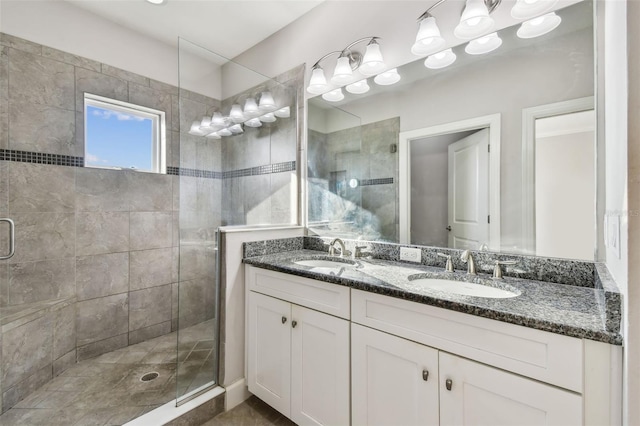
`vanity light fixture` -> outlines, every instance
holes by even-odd
[[[259,113],[259,109],[255,99],[251,97],[250,97],[246,99],[243,111],[244,116],[248,118],[252,118],[258,115]]]
[[[525,39],[534,38],[548,33],[558,27],[561,22],[561,18],[553,12],[552,12],[545,15],[523,22],[516,33],[518,37]]]
[[[262,126],[262,122],[257,118],[253,118],[245,122],[245,125],[251,127],[255,128],[260,127]]]
[[[474,40],[470,41],[465,48],[465,52],[472,55],[479,55],[488,53],[493,51],[499,48],[502,44],[502,40],[496,32],[492,33]]]
[[[239,104],[233,104],[231,108],[230,114],[230,118],[233,122],[238,123],[244,122],[245,118],[241,107]]]
[[[422,56],[431,54],[441,50],[445,43],[445,39],[441,35],[435,19],[433,16],[429,15],[429,10],[419,18],[419,27],[415,42],[411,48],[411,52],[415,55]]]
[[[243,129],[241,124],[235,124],[231,126],[227,129],[233,134],[238,134],[243,133],[244,130]]]
[[[383,70],[386,65],[383,58],[378,41],[379,37],[372,36],[359,39],[353,42],[340,51],[331,52],[320,58],[312,67],[312,73],[307,91],[312,94],[321,94],[325,92],[329,89],[324,71],[321,65],[322,61],[331,56],[338,55],[338,57],[333,74],[330,80],[334,85],[343,86],[354,81],[354,72],[357,71],[364,76],[371,76]],[[355,45],[368,41],[364,55],[359,51],[354,49]]]
[[[205,132],[201,129],[201,121],[196,120],[194,121],[193,121],[189,131],[190,134],[198,136],[204,136]]]
[[[439,69],[444,68],[454,63],[457,57],[450,47],[449,48],[435,54],[431,55],[427,57],[424,63],[425,67],[432,69]]]
[[[260,112],[272,112],[276,109],[276,105],[273,96],[269,91],[266,91],[261,93],[259,104],[258,108]]]
[[[231,136],[232,134],[232,133],[228,128],[224,128],[217,132],[220,136]]]
[[[211,126],[218,129],[224,127],[226,124],[224,118],[220,112],[214,112],[214,113],[211,119]]]
[[[282,108],[275,111],[274,114],[276,117],[281,118],[289,118],[290,116],[290,107],[288,106],[283,108]]]
[[[219,133],[217,132],[213,132],[206,135],[205,136],[206,138],[213,139],[221,139],[221,137]]]
[[[263,116],[259,117],[259,120],[263,123],[271,123],[276,121],[277,119],[274,114],[275,113],[269,112],[271,113],[264,114]]]
[[[347,86],[346,87],[347,92],[354,94],[362,94],[367,93],[370,89],[370,87],[367,82],[367,81],[366,77],[365,79],[358,81]]]
[[[466,0],[465,7],[461,16],[460,21],[454,30],[454,34],[457,38],[465,40],[472,40],[488,33],[494,28],[495,22],[489,14],[500,4],[501,0]]]
[[[518,0],[511,11],[511,16],[516,19],[523,20],[528,20],[547,13],[553,9],[558,2],[558,0]]]
[[[322,98],[330,102],[336,102],[340,101],[344,99],[344,95],[341,89],[342,88],[337,88],[322,95]]]
[[[397,71],[397,68],[393,68],[382,73],[378,75],[374,78],[374,82],[379,85],[385,86],[394,84],[400,81],[401,77]]]

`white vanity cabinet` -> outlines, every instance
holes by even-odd
[[[255,268],[247,267],[248,288],[247,319],[247,364],[248,387],[251,392],[299,425],[348,425],[350,421],[350,334],[348,317],[349,307],[349,292],[348,288]],[[287,290],[292,280],[297,283],[297,287]],[[324,312],[340,313],[342,318]],[[325,308],[323,313],[316,308]],[[302,305],[316,307],[311,309]]]

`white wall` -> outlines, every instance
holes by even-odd
[[[305,228],[297,227],[254,229],[247,229],[228,227],[224,227],[220,229],[225,235],[225,260],[226,280],[223,284],[225,288],[225,317],[223,321],[225,339],[223,343],[224,347],[224,378],[221,384],[227,388],[227,398],[226,409],[228,410],[240,403],[249,396],[246,389],[245,376],[245,287],[242,245],[245,242],[279,238],[284,238],[302,236]]]
[[[595,180],[595,135],[593,131],[536,138],[535,147],[535,185],[536,255],[550,257],[593,260],[595,243],[595,212],[594,208]]]
[[[91,59],[173,85],[178,87],[178,48],[166,44],[124,27],[63,1],[50,1],[0,0],[0,31],[47,46]],[[197,73],[188,79],[188,84],[183,87],[220,100],[220,78],[215,76],[215,72],[207,71],[196,77]],[[188,69],[212,70],[213,66],[206,57],[193,57]]]

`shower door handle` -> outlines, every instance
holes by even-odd
[[[10,258],[14,255],[15,251],[15,225],[12,219],[6,218],[0,218],[0,222],[7,222],[9,225],[9,254],[2,256],[0,256],[0,260],[5,260]]]

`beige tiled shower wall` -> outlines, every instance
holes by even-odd
[[[0,165],[0,216],[13,218],[16,224],[16,255],[8,261],[0,261],[0,309],[57,299],[76,300],[67,308],[64,326],[64,347],[59,347],[53,335],[39,336],[51,332],[36,327],[28,339],[38,342],[39,360],[15,373],[10,360],[28,356],[29,349],[11,341],[11,335],[3,336],[0,384],[9,374],[12,385],[27,381],[38,373],[33,368],[48,368],[60,358],[73,362],[155,337],[176,329],[178,313],[178,287],[179,229],[186,235],[207,234],[210,242],[220,218],[220,180],[212,179],[114,170],[2,161]],[[83,157],[83,93],[87,92],[165,111],[167,132],[167,166],[220,170],[220,143],[180,133],[180,128],[188,130],[192,119],[212,112],[219,101],[132,73],[5,34],[0,34],[0,149],[6,149]],[[181,314],[187,326],[210,318],[214,315],[213,290],[215,263],[211,261],[211,245],[196,242],[184,248],[180,264],[182,275]],[[186,219],[178,217],[182,202]]]

